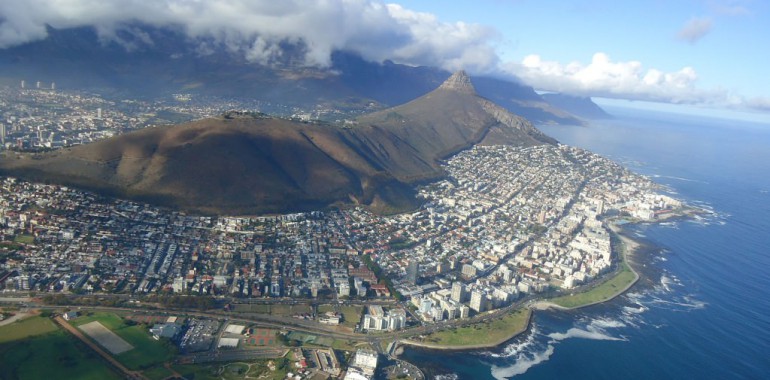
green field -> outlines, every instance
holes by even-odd
[[[37,317],[33,317],[0,328],[0,379],[82,379],[86,380],[121,379],[120,375],[114,372],[92,351],[75,338],[61,330],[47,318]]]
[[[342,306],[338,309],[343,315],[342,325],[347,327],[354,328],[359,323],[360,323],[363,312],[363,306]]]
[[[467,346],[473,346],[495,344],[501,343],[519,333],[526,330],[531,311],[528,309],[518,309],[513,312],[501,318],[464,327],[451,329],[438,332],[428,335],[423,341],[423,343],[434,345],[439,345],[444,347],[459,348]]]
[[[309,314],[313,311],[309,305],[300,304],[296,305],[291,305],[275,304],[270,306],[270,314],[278,316],[290,316],[300,314]]]
[[[356,324],[360,323],[364,308],[363,306],[349,306],[327,305],[318,305],[318,312],[319,316],[327,312],[331,311],[335,311],[340,312],[343,316],[342,320],[341,325],[346,327],[355,328]]]
[[[611,278],[587,291],[576,294],[554,298],[548,301],[560,306],[568,308],[573,308],[583,306],[608,300],[618,295],[621,291],[634,282],[637,278],[636,274],[631,270],[624,261],[621,265],[621,271]]]
[[[14,341],[29,337],[49,333],[58,330],[58,327],[49,318],[39,317],[31,317],[0,327],[0,344]]]
[[[232,380],[249,379],[280,380],[285,379],[286,375],[289,370],[288,360],[284,358],[272,360],[275,367],[275,371],[268,369],[268,360],[249,361],[248,363],[239,362],[220,364],[204,364],[176,365],[171,367],[187,379],[204,380]]]
[[[94,321],[99,322],[125,340],[135,348],[114,357],[131,370],[136,370],[149,369],[172,359],[175,353],[175,350],[170,343],[153,339],[145,326],[139,324],[131,326],[125,323],[121,317],[111,313],[94,313],[78,318],[72,322],[73,325],[78,326]]]
[[[241,312],[265,314],[280,316],[291,316],[299,314],[309,314],[312,312],[312,308],[308,305],[304,304],[291,305],[275,304],[235,304],[232,309],[236,312]]]
[[[358,342],[350,340],[334,339],[333,344],[332,342],[331,348],[334,348],[335,350],[348,351],[354,351],[360,348],[369,348],[371,347],[368,343],[364,342]]]
[[[35,236],[26,234],[16,235],[13,241],[18,244],[33,244],[34,242],[34,237]]]
[[[142,372],[147,377],[152,380],[162,380],[167,378],[173,375],[172,371],[162,366],[157,366]]]

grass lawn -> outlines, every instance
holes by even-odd
[[[40,317],[32,317],[23,321],[0,328],[0,369],[0,379],[82,379],[86,380],[121,379],[120,375],[112,371],[106,363],[80,341],[61,330],[48,319]]]
[[[58,330],[58,327],[48,318],[34,316],[0,327],[0,344],[18,340],[33,336],[46,334]]]
[[[26,234],[16,235],[13,241],[18,244],[33,244],[34,242],[34,236],[32,235]]]
[[[518,309],[504,317],[487,322],[475,324],[470,326],[446,330],[434,333],[426,337],[424,343],[460,348],[464,346],[470,346],[494,343],[499,343],[526,329],[531,311],[528,309]]]
[[[587,291],[572,295],[559,297],[549,300],[553,303],[568,308],[572,308],[608,300],[617,295],[622,290],[635,281],[636,277],[635,273],[631,271],[627,264],[623,261],[621,271],[613,277]]]
[[[246,312],[264,314],[270,314],[270,305],[266,304],[234,304],[234,311],[239,312]]]
[[[200,364],[176,365],[172,368],[186,378],[198,380],[229,380],[250,379],[279,380],[284,380],[289,369],[288,361],[285,359],[276,359],[272,360],[265,360],[250,361],[246,363],[243,362]],[[271,371],[266,364],[271,361],[279,367],[275,371]]]
[[[364,306],[348,306],[326,305],[318,305],[318,314],[321,315],[327,312],[332,311],[336,311],[340,312],[344,316],[340,325],[345,327],[354,328],[361,320],[362,314],[363,316]]]
[[[313,311],[310,306],[301,304],[295,305],[291,305],[275,304],[271,306],[270,314],[278,316],[290,316],[300,314],[309,314]]]
[[[360,322],[363,312],[363,306],[340,306],[339,310],[343,315],[343,320],[341,325],[348,327],[353,328]]]
[[[152,380],[162,380],[173,375],[172,371],[166,368],[161,365],[155,367],[148,370],[143,371],[143,374],[147,377]]]
[[[317,310],[319,315],[330,311],[334,311],[335,309],[334,305],[325,304],[323,305],[318,305]]]
[[[367,343],[363,343],[350,340],[336,339],[332,343],[331,347],[337,350],[348,351],[355,351],[359,348],[371,348]]]
[[[175,353],[175,349],[167,342],[154,340],[145,326],[139,324],[131,326],[125,323],[121,317],[111,313],[94,313],[75,319],[72,324],[78,326],[94,321],[99,322],[125,340],[135,348],[114,357],[130,369],[134,370],[147,369],[172,359]]]

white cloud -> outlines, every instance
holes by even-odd
[[[614,62],[605,53],[596,53],[589,64],[574,62],[564,64],[554,61],[547,61],[536,55],[529,55],[519,63],[506,63],[502,69],[520,78],[525,82],[541,90],[603,97],[681,103],[717,103],[726,101],[727,93],[723,91],[702,91],[695,86],[698,77],[693,67],[685,67],[675,72],[664,72],[653,68],[645,69],[639,61]]]
[[[749,98],[743,102],[748,108],[756,110],[765,111],[770,111],[770,97],[757,97],[753,98]]]
[[[710,32],[713,26],[713,21],[709,18],[701,18],[693,17],[678,31],[677,36],[678,38],[689,43],[694,44]]]
[[[211,51],[211,42],[220,44],[258,63],[266,63],[281,54],[279,43],[303,43],[306,65],[328,66],[333,50],[349,50],[358,52],[366,59],[377,61],[389,59],[404,63],[440,66],[451,70],[462,67],[474,71],[488,71],[497,64],[497,55],[493,45],[498,36],[494,29],[475,24],[442,22],[431,14],[415,12],[394,4],[385,4],[375,0],[302,1],[298,0],[223,0],[217,1],[173,0],[0,0],[0,49],[45,38],[47,25],[57,28],[95,26],[102,39],[120,42],[129,50],[137,47],[119,39],[114,31],[129,28],[132,23],[139,22],[155,26],[175,26],[192,38],[206,39],[198,50],[202,52]],[[141,42],[143,36],[134,36]]]
[[[372,61],[392,60],[405,64],[438,66],[450,70],[463,68],[474,74],[491,73],[515,76],[538,89],[583,95],[680,103],[743,105],[751,103],[756,108],[767,108],[767,99],[746,100],[722,90],[705,91],[696,87],[697,75],[693,68],[687,67],[671,72],[645,67],[638,61],[614,62],[604,53],[596,53],[589,64],[574,62],[566,64],[541,59],[539,55],[530,55],[520,62],[502,62],[495,49],[500,35],[492,28],[477,24],[441,21],[433,14],[412,11],[396,4],[387,4],[377,0],[322,0],[314,1],[292,0],[0,0],[0,49],[46,38],[48,25],[57,28],[93,26],[103,41],[114,41],[131,50],[153,45],[152,37],[135,26],[139,23],[159,27],[168,27],[185,33],[195,45],[194,53],[203,55],[215,53],[221,46],[258,64],[269,64],[288,54],[299,54],[304,65],[327,67],[335,50],[353,51]],[[711,19],[691,19],[680,33],[680,37],[693,43],[711,30]],[[725,12],[739,14],[746,10],[742,0],[712,0]],[[288,53],[281,47],[286,44],[301,45],[303,50]]]

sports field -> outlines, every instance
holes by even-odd
[[[110,351],[113,355],[117,355],[135,348],[133,346],[117,335],[105,327],[98,321],[94,321],[80,326],[79,328],[103,347]]]

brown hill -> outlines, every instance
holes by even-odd
[[[174,126],[150,128],[94,143],[21,159],[2,159],[0,169],[5,173],[35,180],[68,184],[159,204],[201,212],[224,214],[246,214],[294,211],[318,208],[338,202],[360,202],[383,212],[402,210],[416,206],[411,185],[418,181],[436,178],[442,175],[438,160],[475,144],[500,144],[531,145],[555,142],[531,126],[528,122],[477,96],[466,74],[459,71],[434,91],[409,103],[360,118],[352,128],[301,123],[255,115],[230,114]]]

